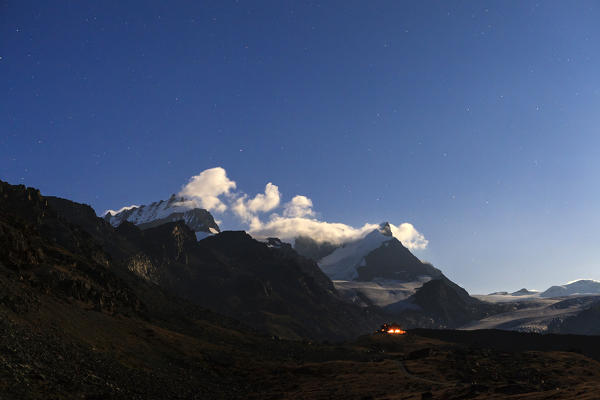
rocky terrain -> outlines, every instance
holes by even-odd
[[[547,336],[495,331],[410,331],[405,335],[369,334],[370,319],[386,318],[375,313],[365,319],[365,309],[349,306],[337,298],[331,282],[312,262],[276,242],[259,243],[241,232],[227,232],[196,242],[194,232],[179,221],[144,230],[126,222],[117,229],[95,215],[88,206],[43,196],[37,190],[0,182],[0,394],[2,399],[322,399],[525,398],[592,399],[600,390],[599,338],[592,336]],[[474,303],[450,282],[431,280],[415,294],[414,302],[429,312],[451,316],[444,304],[455,302],[467,309]],[[237,318],[217,313],[197,304],[214,284],[213,292]],[[344,342],[314,340],[322,333],[332,338],[344,336],[343,330],[363,322],[363,335]],[[198,294],[187,281],[192,282],[197,271],[207,271],[208,281],[196,280]],[[288,340],[268,332],[272,329],[295,334],[298,340]],[[249,325],[263,311],[271,317]],[[430,295],[443,293],[442,303],[431,300]],[[307,312],[300,310],[299,299],[304,299]]]

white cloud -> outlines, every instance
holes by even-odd
[[[393,236],[401,242],[406,247],[412,250],[415,249],[425,249],[428,244],[428,240],[424,236],[424,235],[417,231],[412,224],[408,223],[403,223],[397,226],[390,224],[391,229]]]
[[[231,207],[232,211],[245,222],[249,223],[251,227],[256,227],[261,224],[256,213],[271,211],[279,206],[281,195],[277,186],[269,182],[265,187],[264,194],[259,193],[254,198],[248,199],[248,195],[244,194],[237,198]]]
[[[200,174],[192,177],[179,193],[184,199],[176,205],[185,208],[204,208],[213,212],[223,212],[229,209],[246,225],[249,233],[258,238],[275,237],[292,242],[297,236],[308,236],[319,242],[328,242],[339,244],[359,239],[378,227],[380,225],[368,223],[358,228],[341,223],[335,223],[317,220],[311,199],[302,195],[296,195],[281,208],[281,215],[274,212],[264,218],[266,222],[262,222],[258,214],[272,212],[281,206],[281,194],[277,185],[270,182],[266,184],[264,193],[260,193],[251,198],[241,191],[235,191],[236,183],[228,178],[225,168],[217,167],[202,171]],[[402,223],[397,226],[390,224],[393,235],[409,249],[425,249],[428,244],[428,240],[409,223]],[[106,213],[114,214],[138,206],[132,205],[116,211],[108,209]]]
[[[257,224],[255,220],[253,226],[251,225],[249,233],[256,238],[277,237],[283,240],[292,242],[297,236],[307,236],[319,242],[330,242],[336,244],[340,244],[356,240],[362,238],[370,232],[379,227],[379,224],[373,224],[367,223],[361,227],[357,228],[341,223],[332,223],[309,218],[297,217],[283,217],[274,214],[269,221],[263,224]],[[397,226],[390,224],[393,236],[397,239],[401,241],[403,245],[412,250],[426,248],[428,242],[422,234],[416,230],[412,224],[408,223],[403,223]]]
[[[331,223],[308,218],[294,217],[282,217],[274,214],[268,222],[255,227],[248,232],[253,236],[260,238],[269,237],[277,237],[283,240],[292,241],[299,236],[307,236],[319,242],[324,242],[326,241],[338,244],[358,239],[379,226],[376,224],[366,224],[360,228],[355,228],[342,223]]]
[[[314,211],[312,209],[313,204],[311,199],[305,196],[299,195],[295,195],[290,202],[286,203],[284,208],[283,215],[284,217],[293,218],[311,217],[315,215]]]
[[[198,207],[204,208],[210,211],[223,212],[227,209],[227,205],[220,199],[220,196],[229,194],[231,190],[236,188],[236,183],[228,178],[225,169],[219,167],[205,170],[198,175],[191,177],[188,183],[182,189],[178,194],[188,200],[184,203],[193,202]]]
[[[277,186],[269,182],[265,188],[264,194],[258,194],[252,199],[248,201],[247,205],[249,210],[253,212],[266,212],[270,211],[279,206],[280,202],[280,194],[279,190]]]

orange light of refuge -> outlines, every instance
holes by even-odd
[[[407,332],[401,329],[395,328],[391,328],[386,332],[389,334],[397,334],[401,335],[406,333]]]

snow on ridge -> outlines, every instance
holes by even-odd
[[[173,195],[167,200],[156,201],[148,205],[124,207],[121,212],[115,214],[108,212],[104,217],[112,226],[117,227],[123,222],[127,221],[136,225],[150,227],[163,223],[179,221],[183,221],[186,225],[196,233],[197,240],[201,240],[211,235],[219,233],[219,226],[212,226],[212,217],[208,211],[199,208],[195,202],[191,201],[187,201],[182,197]],[[206,211],[207,215],[201,211]]]
[[[577,279],[568,282],[560,286],[565,286],[573,284],[578,282],[595,283],[600,283],[600,281],[592,279]]]
[[[103,216],[105,216],[109,214],[112,216],[114,216],[121,213],[121,212],[133,209],[140,207],[141,206],[135,205],[131,205],[129,206],[125,206],[117,210],[112,210],[110,209],[105,211],[102,215]]]
[[[564,296],[575,295],[596,294],[600,294],[600,282],[593,280],[579,280],[563,285],[553,286],[548,289],[541,294],[542,297],[551,297]]]
[[[374,250],[378,248],[384,243],[394,239],[394,237],[379,229],[376,229],[358,241],[352,242],[345,245],[319,261],[319,267],[333,280],[343,280],[350,281],[358,277],[357,268],[364,263],[364,257]]]
[[[117,226],[125,220],[137,225],[168,217],[171,213],[184,213],[194,208],[189,203],[184,201],[182,197],[178,198],[173,194],[168,201],[163,200],[146,205],[124,207],[116,214],[110,213],[110,222],[113,226]],[[191,216],[186,217],[191,219]]]

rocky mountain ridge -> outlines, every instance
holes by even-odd
[[[197,206],[183,197],[173,194],[167,201],[163,200],[146,205],[128,207],[119,212],[108,211],[103,218],[113,226],[116,227],[126,221],[135,224],[141,229],[146,229],[162,225],[169,222],[182,221],[196,234],[198,241],[210,235],[220,232],[219,227],[210,212]]]

